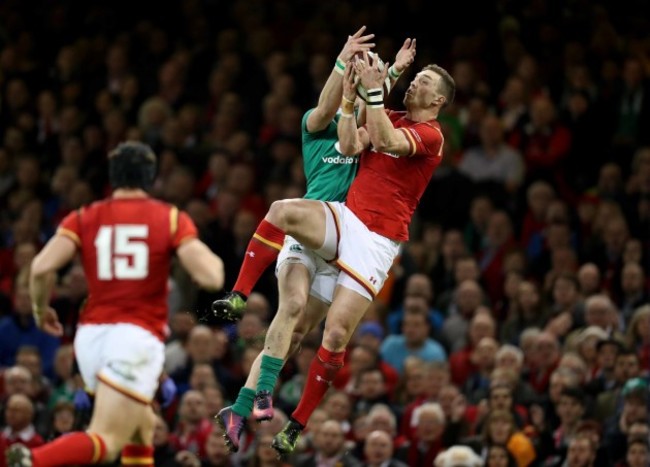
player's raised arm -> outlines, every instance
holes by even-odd
[[[214,254],[203,242],[196,238],[192,238],[182,243],[177,250],[177,254],[183,266],[200,287],[212,291],[218,291],[223,287],[224,279],[224,267],[223,262],[220,257]]]
[[[347,62],[357,53],[370,50],[375,44],[368,42],[374,38],[374,34],[363,35],[367,27],[363,26],[353,35],[349,37],[338,56],[335,64],[320,94],[318,103],[315,109],[310,113],[306,123],[307,129],[310,133],[320,131],[326,128],[330,123],[338,110],[341,100],[341,83]]]
[[[388,68],[388,77],[391,82],[389,93],[394,89],[396,83],[402,74],[414,61],[416,53],[416,39],[407,38],[400,49],[397,53],[393,64]]]
[[[366,110],[366,126],[369,140],[375,149],[379,151],[404,156],[412,154],[413,150],[412,144],[404,133],[394,127],[385,111],[383,102],[384,94],[383,84],[388,73],[387,66],[380,70],[377,61],[367,54],[364,54],[364,59],[356,58],[353,63],[355,71],[363,85],[367,90],[368,96]]]
[[[357,122],[354,111],[354,101],[356,97],[356,89],[358,80],[355,75],[350,61],[345,71],[343,82],[343,93],[341,105],[341,116],[337,126],[337,130],[339,141],[339,149],[343,155],[350,156],[357,155],[368,146],[369,142],[368,136],[364,128],[357,128]]]

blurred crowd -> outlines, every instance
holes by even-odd
[[[318,333],[306,339],[300,352],[289,359],[276,392],[277,410],[273,422],[248,426],[240,453],[229,455],[212,417],[235,396],[263,343],[264,332],[275,311],[277,292],[273,270],[262,278],[240,323],[215,322],[207,312],[215,296],[198,290],[180,270],[171,274],[166,372],[177,392],[162,384],[155,441],[157,465],[253,466],[418,465],[456,466],[648,467],[650,434],[650,19],[645,1],[459,1],[433,8],[424,0],[400,2],[264,0],[149,2],[6,1],[0,3],[0,448],[18,441],[33,447],[87,423],[89,400],[83,396],[72,349],[76,320],[87,292],[83,269],[74,262],[60,276],[52,303],[66,329],[61,340],[46,335],[34,326],[28,290],[29,263],[66,214],[108,194],[106,152],[124,139],[145,141],[158,153],[158,171],[152,194],[189,212],[203,239],[225,261],[227,291],[234,282],[250,237],[272,201],[303,196],[305,185],[301,157],[300,124],[303,113],[314,104],[346,37],[364,23],[376,36],[376,52],[390,61],[406,37],[417,37],[417,62],[404,74],[390,96],[388,107],[399,108],[404,89],[420,66],[435,62],[449,70],[457,84],[457,98],[440,118],[445,136],[445,156],[424,196],[391,277],[359,327],[346,357],[348,361],[321,408],[312,415],[296,459],[278,461],[268,444],[299,400],[308,367],[320,342]],[[394,18],[419,18],[398,25]],[[445,451],[460,444],[472,450]]]

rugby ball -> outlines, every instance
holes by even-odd
[[[367,91],[365,87],[359,82],[357,86],[357,93],[360,98],[367,102]],[[385,99],[391,89],[391,83],[390,79],[387,75],[384,84],[384,97]],[[385,65],[383,61],[376,53],[372,52],[368,52],[368,55],[375,59],[379,59],[379,69],[383,71]]]

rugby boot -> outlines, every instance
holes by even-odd
[[[236,321],[241,318],[246,307],[246,297],[242,294],[236,291],[228,292],[222,299],[215,300],[212,305],[212,310],[215,317],[232,321]]]
[[[284,458],[294,451],[301,433],[304,428],[301,424],[293,420],[289,420],[282,430],[274,437],[271,446],[278,454],[278,458]]]
[[[237,414],[232,410],[232,407],[224,407],[215,417],[217,422],[224,432],[223,437],[230,452],[234,453],[238,451],[239,447],[239,440],[243,431],[246,421],[245,417]]]
[[[28,448],[21,444],[14,444],[8,448],[5,454],[6,456],[6,462],[7,467],[33,467],[31,452]]]

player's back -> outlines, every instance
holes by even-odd
[[[193,225],[184,213],[179,230],[179,212],[175,207],[150,198],[111,198],[93,204],[70,215],[62,222],[59,232],[67,234],[76,241],[80,249],[89,289],[88,301],[80,317],[80,324],[100,324],[123,322],[141,325],[162,338],[167,320],[167,283],[172,255],[182,239],[180,230],[184,230],[188,235],[193,233]]]

